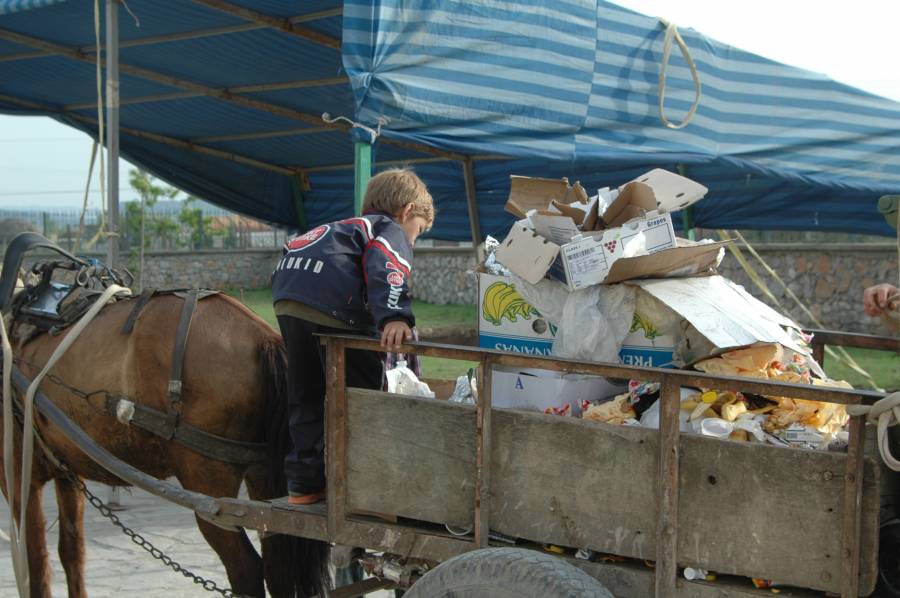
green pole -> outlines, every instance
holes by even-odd
[[[305,203],[303,173],[299,173],[291,178],[291,187],[297,220],[297,226],[302,231],[307,230],[308,226],[305,210]]]
[[[696,235],[694,226],[693,211],[693,206],[689,206],[682,211],[682,227],[688,239],[692,241],[695,240]]]
[[[683,232],[687,238],[692,241],[696,240],[696,234],[694,226],[694,217],[693,206],[689,206],[682,210],[682,228]],[[683,164],[678,164],[677,169],[679,174],[684,177],[687,177],[687,167]]]
[[[363,200],[367,186],[372,174],[372,145],[367,142],[358,140],[354,142],[354,209],[355,215],[362,215]]]

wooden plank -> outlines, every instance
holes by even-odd
[[[659,598],[669,598],[675,596],[675,587],[678,574],[677,557],[678,535],[679,461],[680,389],[676,383],[668,380],[661,386],[660,397],[660,422],[656,496],[657,494],[657,512],[656,537],[657,541],[655,577],[656,581],[655,596]]]
[[[466,360],[480,360],[486,355],[491,355],[495,365],[548,369],[571,373],[603,376],[611,378],[632,379],[660,382],[668,378],[682,386],[746,392],[766,396],[778,396],[845,404],[872,404],[884,397],[883,393],[876,392],[767,381],[746,378],[716,375],[693,371],[627,366],[616,364],[593,363],[541,356],[516,354],[487,349],[425,342],[403,344],[401,350],[421,355]],[[342,338],[348,348],[378,350],[378,341],[350,335],[322,335],[331,338]]]
[[[230,15],[249,21],[253,23],[306,39],[330,48],[339,50],[341,46],[340,40],[306,27],[295,24],[290,18],[276,17],[221,0],[193,0],[194,2],[223,12]]]
[[[328,539],[349,545],[360,546],[426,560],[443,561],[470,550],[471,542],[463,539],[441,536],[408,526],[379,522],[348,520],[337,538],[329,538],[326,529],[326,510],[322,504],[305,507],[289,506],[285,500],[266,502],[231,499],[217,499],[220,509],[220,517],[231,524],[274,533],[289,533],[322,540]],[[559,558],[580,568],[599,580],[618,598],[645,598],[653,594],[654,582],[654,570],[638,562],[622,563],[591,562],[560,556]],[[745,579],[721,578],[715,582],[689,582],[679,577],[676,589],[676,598],[753,598],[762,595]],[[812,598],[820,598],[822,594],[802,590],[784,589],[781,596]]]
[[[560,557],[598,580],[617,598],[645,598],[654,594],[655,581],[654,570],[640,563],[613,563],[591,562],[568,558]],[[679,576],[674,591],[675,598],[759,598],[763,596],[774,596],[767,591],[761,591],[753,587],[752,582],[748,579],[719,577],[715,582],[691,582]],[[780,588],[779,597],[801,598],[822,598],[821,592],[791,588]]]
[[[476,426],[475,407],[435,401],[413,400],[403,397],[358,389],[349,389],[348,480],[348,509],[387,513],[472,529],[474,519],[475,463],[474,431]],[[437,470],[426,469],[435,464],[440,464]],[[398,425],[397,418],[402,422],[415,425]],[[395,480],[400,487],[392,487]]]
[[[841,508],[841,593],[843,598],[856,598],[859,594],[859,564],[863,481],[865,421],[860,417],[851,417],[849,432],[849,443],[844,472],[844,484]]]
[[[491,414],[492,410],[491,390],[492,380],[492,366],[489,357],[481,362],[479,370],[479,378],[478,397],[476,411],[476,452],[474,520],[474,548],[484,548],[488,546],[490,530],[490,517],[492,434]]]
[[[682,434],[680,448],[677,555],[680,566],[700,566],[720,573],[774,579],[782,583],[835,592],[840,591],[839,567],[841,544],[840,503],[847,455],[726,441]],[[606,425],[572,418],[551,417],[540,414],[495,410],[492,415],[491,529],[520,538],[652,560],[656,558],[656,495],[658,435],[654,430]],[[350,424],[348,504],[353,508],[393,513],[409,518],[467,527],[473,519],[474,407],[351,389]],[[863,592],[874,587],[879,502],[877,477],[872,460],[865,459],[860,588]]]
[[[823,330],[807,330],[807,332],[814,335],[814,343],[819,343],[825,345],[838,346],[900,352],[900,338],[892,337],[886,337],[857,333],[851,333]]]
[[[338,534],[345,516],[347,467],[346,458],[347,430],[347,401],[345,373],[345,349],[342,341],[331,339],[326,344],[326,378],[327,382],[326,401],[326,456],[327,480],[328,532],[332,537]]]

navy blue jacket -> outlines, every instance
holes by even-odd
[[[403,229],[389,216],[381,213],[375,213],[319,226],[289,240],[283,248],[283,255],[272,275],[273,301],[293,300],[317,309],[356,328],[381,330],[388,321],[399,319],[406,320],[411,327],[415,324],[408,287],[412,258],[412,249]]]

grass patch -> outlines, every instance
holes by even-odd
[[[847,348],[847,352],[858,364],[873,377],[878,386],[887,390],[895,390],[900,389],[900,354],[890,351],[881,351],[870,349]],[[830,377],[837,380],[845,380],[858,389],[866,389],[871,388],[866,379],[841,361],[833,359],[826,354],[824,368]]]
[[[434,327],[457,326],[476,327],[477,314],[475,305],[437,305],[414,300],[413,309],[420,327]],[[850,354],[864,370],[870,373],[880,387],[889,390],[900,389],[900,354],[891,352],[862,349],[847,349]],[[270,289],[229,290],[227,293],[239,299],[276,329],[278,328],[273,309]],[[428,357],[423,357],[422,362],[423,375],[427,377],[449,379],[465,374],[476,362],[462,361]],[[845,380],[858,389],[870,388],[863,377],[855,372],[843,363],[826,356],[825,370],[831,378]]]
[[[278,331],[278,326],[274,311],[271,295],[271,290],[266,287],[261,289],[230,289],[224,292],[229,295],[238,299]]]

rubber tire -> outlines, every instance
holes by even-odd
[[[447,560],[425,575],[411,587],[404,598],[615,598],[599,581],[581,570],[557,557],[532,550],[513,548],[489,548],[473,551]]]

